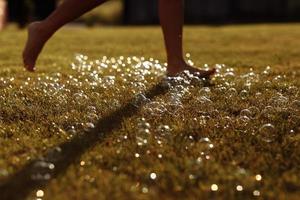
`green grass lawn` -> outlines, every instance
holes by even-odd
[[[37,72],[33,74],[23,71],[20,57],[27,32],[10,27],[0,34],[0,191],[7,182],[21,182],[22,176],[13,176],[26,168],[33,169],[26,174],[34,184],[18,185],[13,189],[0,192],[15,193],[14,189],[27,190],[28,199],[41,197],[45,199],[250,199],[297,199],[300,194],[300,79],[300,24],[295,24],[251,25],[208,27],[185,27],[185,51],[191,54],[190,58],[196,66],[215,66],[219,70],[208,87],[202,80],[184,75],[180,78],[162,81],[167,90],[150,98],[146,93],[163,79],[165,55],[160,27],[101,27],[89,29],[70,26],[63,29],[48,43],[39,60]]]

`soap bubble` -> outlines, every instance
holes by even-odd
[[[167,125],[161,125],[157,127],[157,131],[160,135],[164,136],[169,135],[171,130],[169,126]]]
[[[239,128],[240,128],[245,131],[246,131],[246,130],[248,127],[250,120],[250,118],[248,116],[242,115],[241,116],[237,118],[237,120],[238,124],[237,124]]]
[[[231,98],[232,97],[238,96],[236,95],[238,94],[236,89],[234,88],[230,88],[227,92],[227,96]]]
[[[133,104],[134,106],[138,107],[145,104],[150,102],[150,98],[149,100],[144,94],[137,94],[134,99]]]
[[[204,96],[201,96],[197,98],[197,103],[202,104],[205,106],[213,103],[210,99]]]
[[[97,114],[97,110],[95,106],[89,106],[86,108],[86,112],[89,114]]]
[[[211,141],[208,137],[203,137],[205,138],[201,138],[198,143],[199,146],[198,147],[199,151],[200,149],[200,154],[203,156],[207,156],[214,147],[213,143]]]
[[[95,125],[92,123],[90,122],[85,124],[85,129],[91,129],[95,128]]]
[[[167,99],[167,103],[170,105],[175,106],[179,106],[183,103],[181,101],[182,97],[181,95],[173,93],[169,93],[171,94],[167,97],[170,97]]]
[[[145,138],[138,136],[136,136],[136,142],[138,146],[142,146],[147,144],[148,142],[149,141]]]
[[[158,102],[152,102],[148,103],[148,104],[144,106],[144,112],[151,115],[158,116],[159,116],[167,112],[167,108],[166,110],[165,106]]]
[[[233,81],[235,79],[235,75],[234,72],[227,72],[224,74],[224,78],[228,81]]]
[[[284,74],[274,75],[269,67],[261,73],[255,73],[253,69],[241,68],[237,71],[223,64],[216,64],[217,74],[213,76],[211,82],[214,86],[210,87],[204,80],[188,72],[183,72],[179,76],[164,78],[166,71],[166,65],[154,59],[148,59],[141,57],[110,57],[104,56],[94,61],[83,55],[77,55],[72,67],[73,71],[69,75],[45,72],[28,78],[21,74],[14,79],[10,77],[0,77],[0,135],[4,138],[11,138],[17,142],[23,142],[21,137],[14,137],[16,131],[25,132],[21,127],[9,126],[19,120],[23,124],[32,119],[42,119],[46,118],[41,129],[34,128],[35,133],[39,135],[46,130],[50,132],[44,140],[52,144],[51,137],[57,133],[58,137],[67,137],[67,140],[72,140],[72,136],[83,133],[98,124],[96,120],[101,120],[102,116],[108,116],[128,104],[136,106],[137,113],[125,120],[120,130],[120,134],[114,143],[117,148],[111,152],[111,156],[120,156],[120,152],[132,151],[138,162],[142,162],[152,156],[156,161],[163,162],[170,156],[166,150],[187,151],[186,160],[186,173],[182,177],[188,177],[192,180],[196,180],[199,175],[199,168],[193,168],[202,166],[205,174],[207,160],[217,160],[223,156],[217,152],[236,139],[235,146],[244,141],[250,141],[246,138],[251,134],[257,139],[267,143],[277,141],[278,135],[285,134],[289,136],[286,140],[296,140],[300,118],[299,88],[291,84],[296,81],[298,73],[294,72],[289,73],[295,80],[287,81]],[[35,180],[46,180],[52,177],[54,164],[64,161],[64,150],[46,153],[45,158],[38,163],[36,169],[43,168],[32,175]],[[147,91],[160,82],[159,89],[167,89],[166,93],[148,99]],[[254,191],[243,182],[238,181],[232,185],[234,190]],[[113,165],[108,167],[122,171],[123,167],[118,168]],[[232,157],[233,164],[238,166],[238,160]],[[154,171],[150,170],[146,175],[146,179]],[[184,138],[182,143],[175,142],[179,139]],[[138,183],[140,188],[148,186]],[[46,113],[40,112],[49,108]],[[10,76],[5,71],[4,76]],[[40,126],[39,122],[33,126]],[[45,114],[51,110],[50,115]],[[182,189],[184,185],[177,187]]]
[[[92,122],[93,122],[99,119],[99,116],[97,114],[89,113],[87,115],[87,119]]]
[[[79,103],[80,104],[85,102],[88,98],[85,94],[81,93],[76,93],[73,95],[73,99],[77,102],[75,103]]]
[[[288,102],[289,102],[288,98],[285,97],[281,95],[271,98],[271,100],[270,100],[273,106],[280,109],[287,107]]]
[[[251,118],[253,116],[252,112],[248,109],[244,109],[240,112],[240,116],[245,116],[249,118]]]
[[[150,129],[151,125],[147,122],[146,121],[144,118],[140,118],[142,119],[139,119],[138,126],[139,128],[144,129]]]
[[[298,88],[295,86],[289,86],[287,90],[287,93],[288,91],[289,95],[296,96],[297,96],[297,95],[299,92]]]
[[[245,100],[246,99],[248,98],[249,94],[250,93],[246,90],[242,90],[239,95],[240,95],[241,99]]]
[[[201,109],[202,111],[211,112],[214,110],[214,105],[212,101],[208,98],[204,96],[201,96],[196,99],[196,103],[200,106],[201,106]]]
[[[206,87],[204,87],[200,89],[199,94],[200,96],[204,96],[205,97],[210,98],[211,94],[211,92],[210,88]]]
[[[268,119],[272,119],[274,118],[276,114],[276,110],[271,106],[267,106],[262,110],[261,114],[262,116]]]
[[[34,161],[33,168],[31,176],[31,179],[35,181],[40,181],[40,182],[49,180],[50,179],[53,172],[52,171],[55,167],[56,166],[52,163],[43,160],[39,160],[35,162]]]
[[[140,147],[141,146],[148,143],[147,142],[147,141],[150,135],[150,130],[147,128],[139,128],[137,131],[136,135],[137,143]]]
[[[204,80],[196,76],[193,76],[191,79],[191,83],[190,81],[191,85],[198,86],[200,87],[204,85]]]
[[[262,73],[263,75],[268,76],[269,75],[271,71],[271,67],[269,66],[268,65]]]
[[[277,138],[276,134],[276,130],[274,126],[273,125],[269,123],[270,124],[266,124],[262,126],[259,130],[259,137],[264,141],[270,143],[268,142],[273,142]]]
[[[247,109],[249,110],[251,114],[251,118],[256,118],[260,113],[259,107],[258,109],[256,106],[252,106]]]

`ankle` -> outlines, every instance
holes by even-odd
[[[184,69],[187,65],[187,63],[182,59],[178,60],[176,60],[168,61],[168,69],[174,69],[172,70],[180,69]]]

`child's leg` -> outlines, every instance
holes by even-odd
[[[215,73],[215,69],[207,71],[203,71],[192,67],[187,64],[184,60],[182,43],[183,27],[184,16],[183,11],[183,0],[159,0],[159,9],[160,21],[162,28],[164,36],[166,49],[167,53],[168,71],[168,75],[175,75],[181,71],[188,70],[193,73],[195,72],[199,72],[201,77],[208,77]]]
[[[43,21],[39,22],[32,23],[29,27],[28,34],[28,39],[25,48],[23,52],[23,60],[25,68],[30,71],[34,71],[36,60],[42,49],[44,45],[51,36],[60,28],[64,25],[70,22],[79,17],[83,14],[96,7],[107,0],[65,0],[48,18]]]

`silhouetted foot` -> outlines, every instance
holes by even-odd
[[[28,30],[28,36],[27,41],[25,47],[23,51],[23,62],[24,66],[27,70],[32,72],[35,71],[35,67],[36,61],[44,45],[47,41],[49,37],[46,32],[42,27],[40,22],[34,22],[29,25]]]
[[[201,70],[191,66],[185,63],[179,66],[183,66],[184,67],[176,68],[171,68],[171,67],[167,69],[167,76],[171,77],[176,76],[180,73],[184,71],[188,71],[195,76],[199,77],[200,78],[209,78],[216,73],[216,69],[214,68],[207,70]]]

